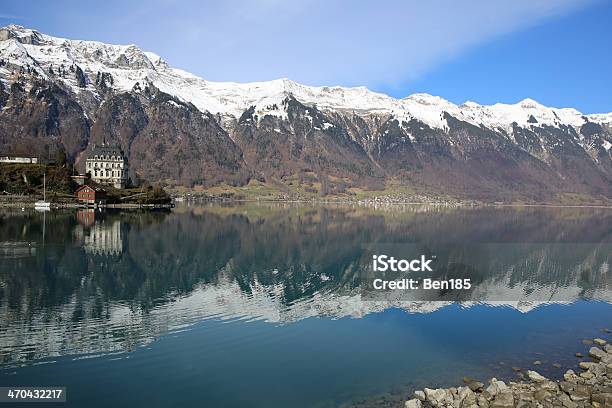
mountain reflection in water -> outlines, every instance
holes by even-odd
[[[62,355],[128,351],[161,335],[205,319],[257,319],[278,323],[292,322],[312,316],[357,317],[396,306],[411,312],[433,312],[449,302],[364,301],[360,293],[359,270],[364,266],[363,251],[365,243],[412,243],[452,259],[458,248],[467,245],[508,245],[509,251],[492,250],[481,253],[480,270],[484,272],[479,301],[492,294],[505,304],[527,311],[545,301],[568,302],[584,298],[612,301],[612,278],[609,270],[612,235],[612,211],[604,209],[497,208],[469,209],[448,209],[440,207],[396,207],[387,210],[361,207],[251,204],[238,206],[181,207],[167,213],[157,212],[102,213],[85,210],[45,214],[4,211],[0,216],[0,312],[3,316],[0,332],[0,359],[6,366]]]

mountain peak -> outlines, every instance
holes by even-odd
[[[535,100],[530,98],[526,98],[522,100],[517,104],[523,108],[544,108],[546,107]]]
[[[314,104],[323,109],[386,113],[408,120],[414,118],[434,127],[445,128],[444,112],[475,125],[495,126],[510,129],[515,122],[529,127],[535,123],[556,126],[563,124],[581,126],[585,121],[584,116],[577,110],[549,108],[528,97],[513,105],[501,104],[487,106],[468,101],[459,106],[443,98],[425,93],[415,93],[400,100],[364,87],[320,86],[316,87],[303,85],[286,78],[253,83],[211,82],[185,71],[171,67],[157,54],[143,51],[136,45],[112,45],[94,41],[70,40],[49,36],[19,25],[12,24],[0,29],[0,56],[10,64],[5,68],[0,67],[0,80],[7,80],[16,67],[31,69],[46,75],[56,66],[65,64],[78,65],[89,79],[86,83],[93,84],[97,75],[103,71],[113,77],[112,85],[116,90],[129,92],[136,83],[149,81],[161,90],[187,102],[191,102],[202,111],[239,116],[251,106],[268,106],[270,101],[281,100],[289,94],[305,104]],[[586,116],[596,122],[609,120],[609,114]],[[73,79],[56,78],[70,86],[75,86]],[[17,43],[3,41],[15,39]],[[538,121],[530,120],[531,115]]]
[[[0,30],[5,30],[13,32],[36,32],[36,30],[30,29],[20,25],[16,24],[9,24],[9,25],[2,27],[0,27]]]
[[[11,24],[0,28],[0,41],[4,41],[14,39],[19,42],[24,44],[41,45],[44,41],[44,36],[36,30],[31,29],[15,24]]]

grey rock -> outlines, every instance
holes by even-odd
[[[569,371],[568,369],[564,375],[565,382],[566,381],[577,381],[578,377],[574,371],[570,369]]]
[[[529,370],[527,373],[528,376],[531,381],[538,382],[542,382],[547,380],[547,379],[535,371]]]
[[[491,401],[494,397],[493,395],[486,390],[484,390],[481,394],[487,401]]]
[[[461,403],[461,407],[465,407],[477,404],[477,400],[476,395],[469,387],[461,387],[458,391],[458,398]]]
[[[601,360],[601,359],[605,353],[604,351],[597,347],[591,347],[588,352],[589,356],[597,360]]]
[[[542,389],[535,392],[534,397],[536,400],[541,401],[551,397],[552,395],[549,391],[543,390]]]
[[[556,382],[548,380],[541,382],[538,384],[538,388],[544,390],[553,392],[557,392],[559,388],[559,387]]]
[[[529,391],[523,391],[516,394],[516,399],[519,401],[525,401],[529,402],[533,400],[534,398],[534,393]]]
[[[421,401],[425,401],[426,400],[426,396],[424,392],[420,390],[418,390],[414,392],[414,397],[419,400]]]
[[[597,347],[591,347],[589,350],[589,356],[594,359],[598,361],[601,361],[605,363],[609,363],[612,362],[612,355],[610,355],[601,349]]]
[[[502,381],[499,381],[494,378],[490,380],[490,384],[486,389],[487,392],[493,396],[497,395],[499,393],[504,390],[508,388],[506,384]]]
[[[607,341],[603,339],[599,338],[595,338],[593,341],[595,344],[601,347],[605,346],[607,343]]]
[[[477,397],[477,402],[479,407],[484,408],[488,408],[490,404],[489,403],[487,399],[482,395],[481,395]]]
[[[484,384],[482,382],[476,381],[472,381],[467,384],[467,386],[474,392],[482,390],[484,388]]]
[[[563,393],[558,396],[559,403],[560,401],[562,405],[562,406],[566,408],[577,408],[578,405],[574,402],[571,399],[567,394]]]
[[[526,373],[531,382],[515,381],[506,382],[491,378],[485,390],[482,384],[470,378],[466,378],[467,385],[458,388],[438,389],[430,389],[426,388],[424,392],[415,392],[415,397],[404,405],[410,408],[507,408],[515,407],[520,408],[551,408],[562,407],[567,408],[612,407],[612,362],[606,362],[612,355],[608,353],[609,348],[604,347],[604,351],[596,347],[592,348],[589,353],[596,361],[592,362],[580,361],[580,366],[584,371],[578,375],[572,370],[566,370],[562,381],[549,380],[535,371],[530,370]]]
[[[612,406],[612,393],[599,393],[597,394],[593,394],[592,397],[592,401],[600,404],[604,407],[608,407]]]
[[[439,388],[440,389],[435,389],[425,388],[424,390],[427,400],[433,404],[431,405],[438,406],[442,406],[446,404],[452,404],[453,400],[452,394],[447,390]]]
[[[606,373],[606,368],[604,364],[594,364],[589,371],[593,373],[594,375],[599,376],[604,376]]]
[[[589,362],[580,362],[579,365],[580,368],[584,370],[587,370],[596,364],[597,363]]]
[[[405,402],[405,408],[422,408],[422,403],[420,400],[416,399],[412,399]]]
[[[590,399],[591,389],[589,386],[563,381],[559,385],[564,392],[569,395],[572,401],[586,401]]]
[[[571,399],[576,402],[579,401],[588,401],[590,398],[590,393],[587,387],[583,386],[577,385],[579,387],[569,394]]]
[[[514,397],[512,392],[509,388],[499,392],[494,399],[490,406],[493,408],[514,408]]]

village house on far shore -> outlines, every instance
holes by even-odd
[[[38,157],[12,155],[0,154],[0,163],[17,164],[37,164],[39,161]]]
[[[76,191],[76,194],[79,201],[80,202],[87,205],[94,205],[98,204],[101,205],[106,203],[106,199],[107,197],[106,192],[103,188],[96,186],[85,185],[80,186]]]
[[[89,173],[92,180],[97,183],[107,185],[112,185],[113,187],[121,189],[126,187],[128,176],[128,164],[127,159],[120,147],[103,143],[102,145],[94,145],[91,151],[88,153],[86,161],[86,173]]]
[[[40,164],[45,165],[51,165],[57,162],[56,158],[49,157],[48,155],[44,156],[25,155],[8,153],[4,152],[0,152],[0,164],[17,164],[36,165]]]

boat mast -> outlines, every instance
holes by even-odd
[[[43,176],[43,201],[46,202],[46,173],[44,173]]]

